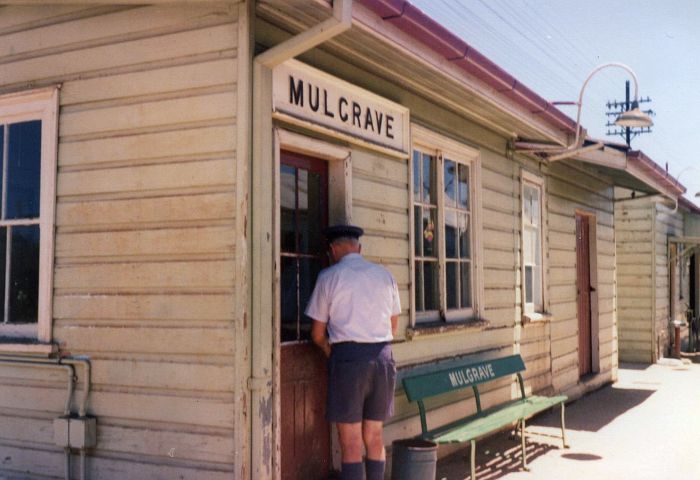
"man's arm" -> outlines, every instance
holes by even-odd
[[[398,315],[393,315],[395,316],[391,316],[391,326],[392,336],[395,337],[397,333],[398,327]]]
[[[324,353],[329,358],[331,351],[330,343],[328,342],[327,331],[327,324],[316,320],[312,320],[311,335],[312,340]]]

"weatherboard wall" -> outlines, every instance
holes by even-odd
[[[91,357],[93,383],[87,412],[98,417],[98,445],[89,458],[90,478],[165,478],[231,479],[238,464],[234,445],[236,409],[235,334],[240,320],[236,304],[237,220],[242,213],[236,209],[236,136],[238,7],[233,4],[179,6],[0,6],[0,90],[6,92],[39,86],[61,85],[60,102],[55,252],[53,337],[62,352]],[[0,447],[3,472],[31,479],[62,476],[64,452],[53,444],[52,419],[60,414],[65,389],[63,378],[52,373],[0,367],[3,386],[0,396]]]

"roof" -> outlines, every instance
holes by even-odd
[[[700,215],[700,207],[696,206],[694,203],[684,197],[680,197],[678,201],[680,206],[685,208],[691,212],[691,213]]]
[[[660,182],[679,196],[683,195],[686,191],[686,188],[665,170],[641,151],[629,151],[627,154],[628,163],[639,168],[639,169],[648,174],[655,180]]]

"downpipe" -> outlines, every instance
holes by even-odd
[[[353,0],[334,0],[332,17],[272,47],[253,58],[251,123],[252,127],[250,133],[251,153],[250,183],[251,187],[250,216],[250,264],[249,277],[253,285],[262,265],[275,264],[276,249],[272,240],[275,224],[274,215],[263,208],[269,195],[275,195],[274,188],[257,188],[275,176],[273,142],[268,140],[272,134],[272,70],[277,66],[327,41],[351,28]],[[274,471],[280,466],[267,452],[275,451],[276,438],[274,413],[275,375],[273,358],[277,355],[274,338],[277,332],[264,327],[275,314],[267,309],[270,304],[274,304],[274,292],[263,289],[259,292],[250,291],[251,333],[250,375],[248,383],[251,399],[251,474],[262,480],[275,477]]]
[[[35,358],[23,356],[0,355],[0,365],[11,365],[24,368],[47,369],[63,369],[67,375],[66,399],[63,410],[63,417],[68,418],[74,417],[71,411],[71,404],[77,381],[75,366],[81,366],[84,371],[84,386],[78,409],[78,418],[83,419],[87,418],[87,404],[91,387],[91,366],[88,356],[66,356],[53,359]],[[65,460],[64,465],[64,480],[71,480],[71,447],[64,447]],[[87,471],[86,448],[79,448],[80,462],[80,480],[86,480]]]

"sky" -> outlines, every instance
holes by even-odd
[[[688,188],[685,197],[700,207],[700,198],[694,196],[700,190],[700,2],[692,0],[412,0],[412,4],[453,32],[542,97],[551,101],[576,101],[587,77],[597,66],[611,62],[623,63],[634,71],[638,80],[640,97],[653,100],[640,106],[654,111],[652,132],[637,136],[631,140],[631,148],[642,151]],[[632,82],[631,75],[621,68],[608,67],[595,74],[585,89],[582,104],[581,122],[590,137],[624,143],[622,136],[606,136],[606,101],[625,99],[625,80]],[[576,119],[576,106],[559,106],[561,110]]]

